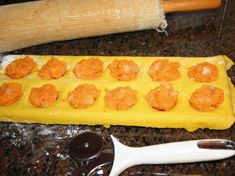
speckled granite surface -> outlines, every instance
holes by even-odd
[[[152,30],[113,35],[61,42],[42,45],[11,52],[10,54],[73,55],[122,55],[145,56],[208,56],[221,54],[225,54],[235,60],[235,0],[224,0],[223,5],[220,9],[200,12],[168,14],[167,18],[169,25],[168,30],[168,36],[162,33]],[[190,133],[182,129],[161,129],[134,127],[127,127],[117,126],[107,129],[100,126],[95,126],[91,127],[87,126],[69,125],[55,125],[21,124],[1,123],[0,128],[0,175],[56,175],[71,175],[73,170],[78,164],[68,156],[68,145],[73,137],[84,130],[89,130],[98,132],[105,137],[105,148],[111,148],[112,144],[108,135],[112,134],[118,138],[125,144],[133,146],[140,146],[185,140],[211,138],[223,138],[235,141],[235,126],[223,131],[209,130],[208,129],[200,130]],[[135,166],[125,171],[122,175],[128,175],[136,173],[138,171],[142,171],[146,174],[150,172],[170,173],[175,174],[208,175],[224,175],[229,176],[235,175],[235,157],[224,160],[192,164]],[[0,5],[22,1],[6,0],[0,0]],[[235,77],[234,69],[230,74]]]

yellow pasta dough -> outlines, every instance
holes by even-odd
[[[205,58],[195,57],[144,57],[102,56],[54,56],[58,59],[66,63],[68,70],[64,76],[58,79],[49,80],[38,77],[38,71],[36,70],[22,79],[13,80],[4,74],[6,66],[15,59],[25,57],[21,55],[8,55],[3,57],[0,69],[0,80],[1,84],[8,82],[14,82],[21,83],[23,87],[23,96],[15,103],[8,106],[0,107],[0,121],[9,122],[34,123],[53,124],[72,124],[101,125],[108,127],[112,125],[137,126],[164,128],[184,128],[189,131],[193,131],[200,128],[218,129],[221,130],[229,128],[234,122],[234,115],[235,103],[234,105],[235,90],[227,76],[226,71],[233,63],[230,59],[225,56],[203,57]],[[148,75],[148,70],[152,63],[158,59],[167,59],[173,62],[179,62],[180,78],[171,82],[175,90],[179,93],[177,106],[169,111],[163,112],[150,107],[144,98],[148,92],[161,84],[161,82],[155,81]],[[190,96],[194,91],[202,86],[202,83],[197,82],[188,77],[187,69],[194,65],[203,62],[207,62],[216,65],[219,71],[219,78],[209,83],[224,90],[224,101],[215,110],[208,112],[204,112],[198,111],[191,107],[189,100]],[[129,87],[137,91],[137,103],[129,109],[124,111],[119,111],[106,107],[104,99],[105,94],[105,90],[111,90],[118,87]],[[67,99],[68,93],[75,89],[77,86],[85,83],[95,85],[100,92],[100,95],[93,106],[85,109],[75,109],[68,104]],[[47,108],[38,108],[33,106],[29,101],[30,90],[34,87],[39,87],[45,84],[53,84],[59,92],[59,96],[56,102]],[[136,79],[128,81],[119,81],[113,77],[107,67],[116,59],[122,59],[133,60],[138,66],[140,70]],[[97,58],[104,62],[103,72],[97,79],[87,80],[78,78],[74,75],[73,70],[76,64],[80,61],[93,57]],[[35,56],[31,56],[37,64],[39,69],[53,56]]]

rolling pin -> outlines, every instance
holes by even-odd
[[[164,30],[167,24],[165,18],[165,13],[187,11],[191,11],[218,8],[221,4],[221,0],[65,0],[43,0],[37,1],[0,6],[0,53],[3,52],[10,51],[44,43],[82,38],[109,34],[158,28]]]

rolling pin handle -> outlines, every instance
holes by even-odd
[[[164,9],[165,13],[178,12],[194,11],[199,10],[213,9],[218,8],[221,6],[221,0],[163,0],[162,3],[162,8]]]

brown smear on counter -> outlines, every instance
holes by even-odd
[[[194,66],[193,66],[188,69],[188,76],[197,82],[209,82],[213,81],[217,79],[219,74],[218,68],[214,65],[210,63],[206,62],[203,62],[198,64]]]
[[[161,59],[157,60],[149,67],[148,73],[154,81],[167,82],[177,80],[179,77],[180,79],[180,74],[179,70],[180,64],[179,62],[170,62],[170,61],[166,59],[160,60]]]
[[[123,59],[121,60],[115,60],[107,67],[110,69],[111,73],[112,76],[118,80],[123,81],[127,81],[132,80],[136,78],[139,71],[139,67],[138,66],[134,61],[130,60]]]
[[[102,74],[103,70],[103,63],[100,59],[96,58],[90,58],[88,59],[84,59],[77,63],[74,69],[74,73],[77,78],[84,79],[95,79],[99,77]]]
[[[19,99],[22,95],[23,94],[22,89],[22,85],[17,83],[4,83],[0,88],[0,106],[4,106],[12,104],[19,100]]]
[[[39,71],[38,76],[44,79],[57,79],[63,76],[66,72],[66,63],[55,58],[51,58],[46,64],[42,66],[41,70]]]
[[[40,107],[44,108],[47,107],[56,102],[56,101],[58,97],[58,92],[55,87],[54,85],[50,84],[46,84],[38,88],[32,88],[29,98],[29,100],[33,106]]]
[[[73,108],[82,109],[87,108],[95,104],[96,100],[99,96],[100,94],[100,90],[97,89],[94,85],[88,84],[84,84],[77,86],[75,89],[68,94],[67,100],[69,103]]]
[[[129,87],[120,87],[110,90],[106,90],[106,94],[104,98],[107,107],[108,107],[112,109],[119,110],[126,110],[134,106],[137,102],[137,91],[136,91]]]
[[[5,74],[11,78],[14,79],[19,79],[24,77],[31,73],[36,67],[37,65],[32,58],[31,58],[27,56],[24,58],[20,58],[16,60],[9,64],[6,68]]]
[[[169,83],[164,83],[154,89],[150,90],[146,97],[145,98],[148,104],[153,108],[159,111],[167,111],[172,109],[177,105],[178,99],[178,92],[176,91],[174,91],[173,86]]]
[[[203,85],[203,86],[192,93],[192,94],[189,101],[192,107],[197,110],[202,111],[211,111],[217,108],[224,100],[224,92],[223,90],[212,85]]]

